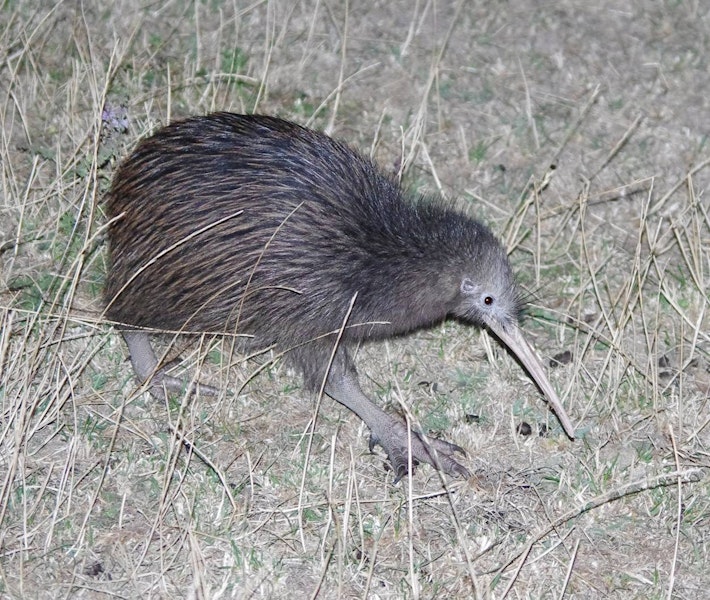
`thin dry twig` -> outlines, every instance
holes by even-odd
[[[510,557],[506,562],[494,571],[496,578],[503,574],[508,567],[516,561],[520,561],[516,570],[516,574],[520,571],[527,557],[534,546],[550,534],[557,531],[561,526],[585,513],[612,502],[646,491],[675,484],[679,485],[698,482],[704,477],[704,469],[698,468],[693,468],[682,471],[675,471],[631,482],[591,499],[580,506],[565,513],[546,526],[529,540],[524,549]]]

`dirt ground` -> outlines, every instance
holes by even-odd
[[[0,598],[702,598],[710,587],[710,151],[710,5],[699,0],[560,2],[239,0],[98,2],[9,0],[0,10]],[[394,486],[382,451],[368,452],[368,432],[355,416],[326,398],[318,404],[284,363],[237,353],[228,339],[156,337],[177,372],[220,386],[218,397],[156,401],[136,384],[120,335],[102,316],[102,285],[106,270],[104,195],[117,165],[143,136],[172,119],[218,110],[275,114],[329,133],[370,155],[414,193],[438,194],[485,222],[505,242],[520,283],[531,299],[521,326],[540,354],[578,433],[569,441],[524,372],[490,336],[453,321],[402,339],[362,347],[356,356],[364,388],[387,411],[409,410],[422,429],[465,447],[471,480],[449,479],[426,465]]]

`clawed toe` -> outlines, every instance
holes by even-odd
[[[162,368],[151,377],[149,384],[149,392],[155,397],[159,399],[165,399],[165,391],[177,394],[182,394],[189,390],[190,395],[216,396],[220,392],[217,388],[202,383],[198,381],[192,382],[165,374]]]
[[[403,423],[392,424],[382,433],[378,435],[373,431],[369,443],[370,451],[373,451],[375,445],[379,445],[385,450],[395,475],[394,483],[399,482],[410,470],[410,454],[411,460],[412,475],[415,467],[421,463],[427,463],[450,475],[466,478],[470,477],[469,471],[452,457],[454,453],[466,454],[463,448],[455,444],[439,439],[426,437],[422,434],[412,431],[410,436]]]

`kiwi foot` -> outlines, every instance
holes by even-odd
[[[467,454],[460,446],[440,439],[426,437],[422,434],[414,431],[409,435],[405,424],[387,414],[388,418],[373,428],[369,444],[370,452],[376,445],[380,445],[385,451],[395,473],[395,484],[408,473],[410,448],[411,446],[411,463],[413,468],[420,463],[427,463],[451,476],[459,476],[466,479],[470,477],[470,472],[453,458],[454,453]]]
[[[190,382],[176,377],[170,376],[165,373],[165,368],[161,368],[154,372],[150,380],[148,390],[153,397],[161,400],[165,399],[165,395],[166,391],[176,394],[183,394],[190,387],[190,394],[208,396],[216,396],[220,391],[216,388],[198,381],[191,384]]]
[[[170,376],[165,373],[165,367],[157,368],[158,363],[151,345],[147,332],[138,330],[123,330],[122,334],[127,344],[133,369],[141,383],[149,382],[149,392],[157,399],[165,399],[165,392],[183,393],[189,384],[182,379]],[[203,395],[214,396],[220,391],[215,387],[196,382],[190,392]]]

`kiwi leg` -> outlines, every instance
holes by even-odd
[[[165,389],[174,393],[182,393],[186,387],[186,382],[178,378],[166,375],[163,368],[158,368],[158,362],[154,352],[147,332],[138,330],[122,330],[123,337],[128,347],[131,363],[137,377],[142,384],[150,380],[150,391],[153,396],[161,399],[165,398]],[[196,392],[211,396],[218,394],[218,389],[198,382]]]
[[[371,430],[370,451],[377,444],[385,450],[395,473],[395,483],[408,473],[411,453],[411,464],[414,466],[423,461],[452,476],[470,477],[469,471],[452,457],[456,453],[466,454],[461,447],[439,439],[429,438],[413,430],[408,431],[406,424],[400,419],[387,413],[371,401],[361,390],[355,368],[348,358],[346,364],[334,364],[326,383],[325,391],[329,396],[343,405],[360,417]]]

